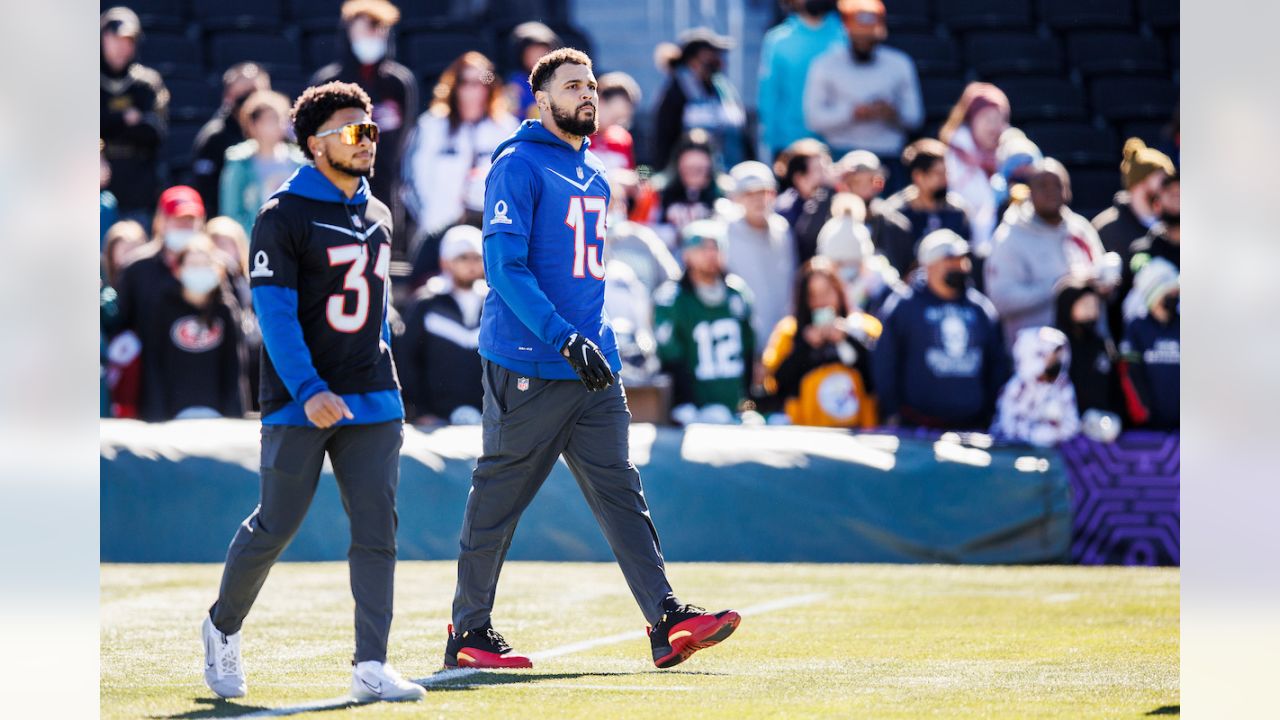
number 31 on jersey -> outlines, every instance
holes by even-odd
[[[607,203],[605,197],[595,196],[575,196],[570,198],[565,224],[574,231],[574,251],[573,278],[585,278],[588,270],[593,277],[602,281],[605,277],[605,268],[602,257],[606,233],[606,223]],[[594,234],[596,244],[588,244],[586,240],[587,227],[590,223],[587,213],[595,213]]]

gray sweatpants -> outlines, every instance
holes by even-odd
[[[351,590],[355,601],[355,661],[385,661],[392,615],[397,519],[395,500],[399,477],[399,453],[403,440],[403,423],[393,422],[325,428],[264,425],[262,431],[260,504],[241,525],[229,546],[218,598],[210,612],[214,626],[228,635],[239,631],[275,561],[290,542],[304,519],[316,489],[326,451],[329,455],[345,510],[350,520],[351,538],[348,554]]]
[[[461,533],[453,621],[457,632],[478,628],[489,622],[499,575],[519,519],[548,476],[559,456],[563,454],[610,546],[637,603],[651,625],[661,619],[663,602],[675,598],[667,578],[657,532],[652,522],[637,469],[629,459],[630,413],[620,381],[600,392],[588,392],[582,382],[524,378],[486,359],[483,363],[483,451],[473,475]]]

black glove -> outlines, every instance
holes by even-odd
[[[569,336],[561,350],[578,376],[590,392],[601,390],[613,384],[614,378],[607,360],[593,341],[575,332]]]

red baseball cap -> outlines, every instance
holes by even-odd
[[[196,190],[190,186],[181,185],[168,188],[162,194],[159,201],[160,212],[169,217],[190,216],[205,217],[206,213],[202,198]]]

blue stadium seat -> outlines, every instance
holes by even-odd
[[[1132,0],[1041,0],[1041,17],[1048,26],[1057,30],[1070,30],[1104,28],[1126,29],[1132,27],[1134,23]]]
[[[1081,88],[1060,77],[1018,77],[1004,79],[997,83],[1010,99],[1012,120],[1016,123],[1039,120],[1082,120],[1087,116],[1084,93]]]
[[[1142,19],[1157,30],[1178,30],[1180,22],[1179,0],[1139,0],[1139,9]]]
[[[304,35],[302,43],[303,49],[303,66],[309,70],[313,71],[339,59],[339,40],[337,34],[333,29],[322,30]]]
[[[323,30],[336,31],[340,24],[340,8],[345,0],[289,0],[288,15],[290,22],[307,31]]]
[[[430,2],[403,2],[398,5],[402,13],[401,28],[406,30],[421,29],[440,29],[449,25],[472,24],[479,20],[479,13],[476,8],[477,3],[466,0],[434,0]],[[543,17],[544,23],[547,18],[534,14],[538,17]]]
[[[178,31],[184,28],[188,21],[187,3],[180,0],[100,0],[100,13],[113,7],[123,5],[134,11],[139,17],[144,33],[148,34],[154,30]]]
[[[954,75],[960,72],[956,51],[952,41],[934,35],[895,33],[889,36],[886,44],[904,51],[912,57],[920,74]]]
[[[1169,141],[1170,138],[1165,135],[1169,125],[1169,121],[1135,121],[1121,124],[1120,138],[1139,137],[1149,146],[1158,147]]]
[[[965,40],[966,57],[969,64],[981,77],[1004,75],[1044,74],[1051,75],[1060,73],[1062,69],[1061,50],[1056,40],[1029,34],[995,33],[978,33],[970,36]]]
[[[939,22],[954,31],[958,31],[1006,29],[1010,30],[1029,29],[1033,26],[1031,0],[938,0],[938,16]]]
[[[1168,43],[1168,47],[1170,63],[1170,67],[1175,70],[1180,69],[1180,32],[1175,32],[1171,34]]]
[[[890,44],[896,32],[903,30],[913,30],[918,31],[931,29],[933,22],[931,17],[929,0],[891,0],[885,3],[886,11],[886,23],[890,29]]]
[[[398,56],[401,62],[407,65],[419,78],[423,89],[431,87],[442,71],[459,56],[468,51],[477,50],[492,58],[492,49],[481,34],[474,30],[467,32],[460,29],[443,31],[425,31],[402,35],[398,41]]]
[[[185,171],[190,165],[193,146],[195,138],[207,117],[198,121],[171,123],[164,146],[164,156],[169,166],[171,184],[185,182]]]
[[[1119,169],[1119,155],[1117,154],[1112,168],[1087,167],[1068,167],[1071,183],[1072,194],[1071,209],[1089,219],[1111,205],[1114,196],[1120,189],[1121,179]]]
[[[236,29],[261,32],[271,31],[282,27],[284,15],[282,0],[196,0],[193,4],[193,20],[206,28],[215,30]]]
[[[926,76],[921,79],[921,94],[927,120],[931,122],[943,120],[960,97],[967,83],[961,76]]]
[[[1097,79],[1092,83],[1090,98],[1094,111],[1110,121],[1150,119],[1155,120],[1167,119],[1178,106],[1179,96],[1178,86],[1167,79],[1156,77],[1111,77]]]
[[[170,93],[170,123],[205,121],[221,103],[221,88],[219,82],[208,77],[196,78],[175,77],[166,79],[165,84]]]
[[[214,34],[209,41],[209,55],[211,66],[217,70],[225,69],[236,63],[246,61],[254,61],[266,67],[273,75],[277,73],[301,73],[301,54],[296,42],[286,35],[258,32],[230,31]]]
[[[1102,75],[1144,73],[1164,73],[1166,69],[1164,59],[1164,51],[1158,39],[1134,34],[1118,32],[1086,32],[1069,36],[1067,46],[1070,63],[1086,77]]]
[[[1114,133],[1108,129],[1101,129],[1085,123],[1035,123],[1021,126],[1029,138],[1038,145],[1044,155],[1055,157],[1066,165],[1089,166],[1102,166],[1119,165],[1120,148]]]
[[[139,47],[139,61],[156,70],[167,80],[179,76],[192,78],[201,77],[205,74],[204,58],[201,44],[185,34],[172,33],[160,31],[146,31]]]

